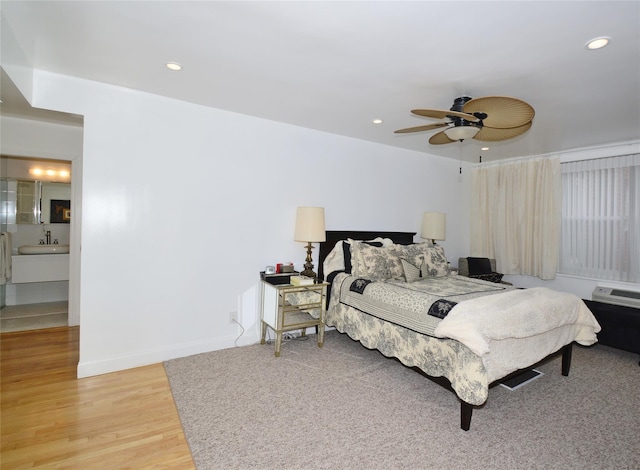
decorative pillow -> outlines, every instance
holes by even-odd
[[[419,262],[418,257],[423,257],[424,263],[421,267],[422,277],[442,277],[450,275],[450,266],[444,252],[444,247],[437,245],[433,245],[430,243],[420,243],[406,246],[395,245],[398,249],[402,250],[401,258],[405,258],[417,266]]]
[[[417,243],[406,245],[395,245],[397,249],[401,250],[405,254],[407,258],[413,258],[417,256],[424,255],[429,249],[434,246],[429,242],[424,242],[422,243]]]
[[[339,240],[334,246],[323,262],[323,273],[327,276],[335,272],[345,272],[350,273],[352,268],[350,247],[349,246],[350,241]],[[369,243],[377,243],[377,246],[389,246],[393,244],[392,240],[387,238],[378,237],[377,239],[366,241]]]
[[[450,265],[445,255],[444,248],[441,246],[437,245],[430,247],[426,254],[425,261],[425,268],[423,268],[423,276],[425,277],[429,276],[434,277],[442,277],[450,275]]]
[[[351,250],[351,244],[356,241],[352,239],[347,240],[342,242],[343,255],[344,265],[344,271],[347,273],[352,273],[353,267],[353,256]],[[368,241],[357,241],[359,242],[368,244],[372,246],[381,247],[383,246],[383,238],[378,238]]]
[[[352,270],[351,274],[358,277],[373,279],[390,279],[404,276],[401,263],[396,251],[395,246],[387,247],[380,247],[372,246],[364,242],[352,241],[351,246]]]
[[[503,274],[495,272],[489,272],[491,273],[477,274],[470,274],[469,277],[479,279],[496,283],[501,283],[502,278]]]
[[[423,277],[422,272],[422,268],[424,264],[424,255],[420,255],[411,260],[412,261],[402,258],[400,258],[406,282],[414,282],[419,280]]]

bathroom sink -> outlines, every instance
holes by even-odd
[[[18,252],[21,254],[64,254],[69,253],[69,245],[61,245],[23,245],[18,248]]]

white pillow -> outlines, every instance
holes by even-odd
[[[345,271],[344,254],[342,245],[343,241],[341,240],[336,243],[330,253],[328,254],[323,263],[323,271],[325,278],[331,273],[337,271]]]

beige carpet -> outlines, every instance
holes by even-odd
[[[68,325],[68,301],[61,301],[59,302],[48,302],[42,303],[11,306],[6,306],[0,309],[0,332],[8,332],[30,330],[45,328],[59,327]]]
[[[394,360],[388,359],[334,331],[327,333],[324,348],[318,350],[313,334],[308,341],[289,341],[283,345],[282,357],[275,359],[273,345],[255,345],[202,354],[164,363],[193,457],[198,469],[427,469],[640,469],[640,369],[637,355],[599,345],[591,348],[575,347],[570,377],[561,376],[559,356],[538,367],[545,375],[514,391],[501,387],[492,387],[487,405],[474,411],[470,432],[459,429],[459,402],[454,394]]]

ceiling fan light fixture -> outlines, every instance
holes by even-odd
[[[430,137],[428,141],[430,145],[438,145],[449,144],[467,139],[473,139],[485,142],[496,142],[511,139],[526,133],[531,127],[536,112],[529,104],[519,99],[505,96],[487,96],[473,99],[465,96],[454,99],[454,104],[450,110],[426,109],[413,109],[410,113],[423,117],[444,120],[437,123],[395,130],[394,133],[401,134],[428,131],[441,128],[445,129]]]
[[[467,139],[472,138],[479,132],[480,128],[475,126],[455,126],[457,127],[452,127],[445,130],[444,131],[448,138],[455,141]]]

